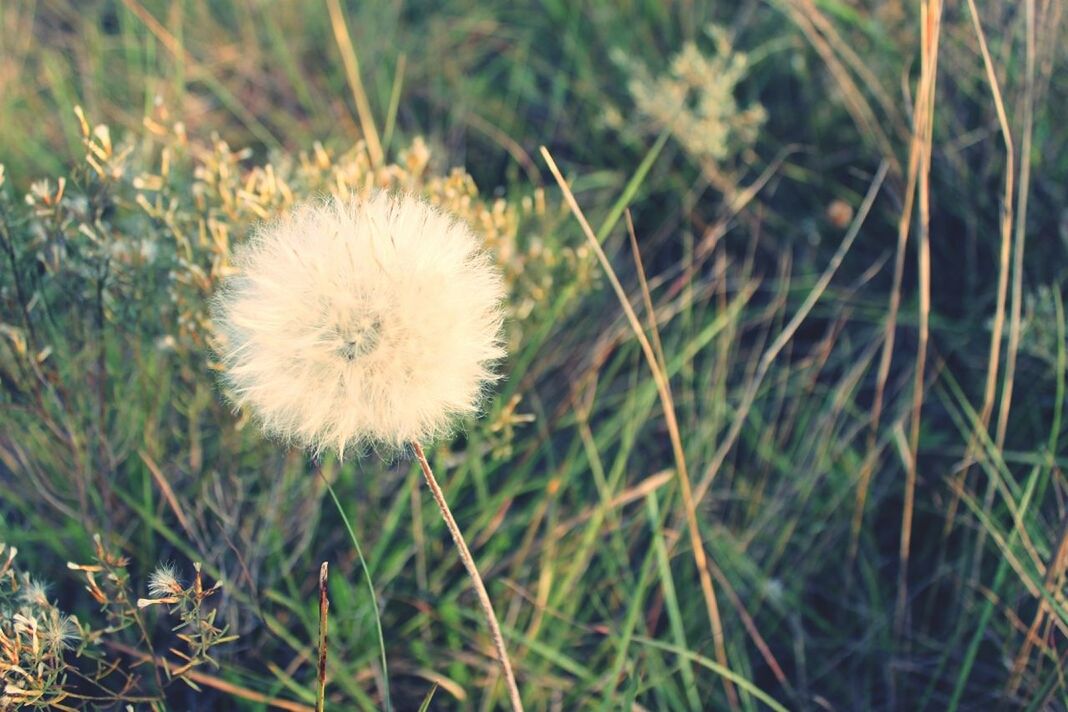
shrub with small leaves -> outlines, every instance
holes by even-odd
[[[638,114],[638,127],[647,132],[655,134],[666,129],[695,160],[720,163],[752,146],[767,118],[765,108],[758,103],[742,108],[735,97],[738,84],[747,74],[749,66],[747,54],[734,50],[725,30],[711,24],[705,31],[714,45],[714,53],[706,54],[693,42],[687,42],[672,59],[667,72],[656,76],[644,65],[632,59],[622,51],[615,52],[612,57],[630,76],[627,87]],[[617,111],[613,123],[624,124],[622,114]]]
[[[127,559],[108,550],[97,535],[93,564],[68,563],[68,568],[83,575],[89,595],[99,605],[106,624],[95,629],[61,610],[49,597],[47,585],[16,567],[16,548],[0,543],[0,712],[27,709],[69,710],[105,707],[120,702],[157,704],[166,698],[169,682],[179,680],[196,689],[201,689],[187,674],[201,664],[219,665],[212,656],[213,649],[238,638],[215,624],[216,610],[205,602],[222,587],[220,582],[205,588],[198,563],[191,584],[183,586],[171,566],[160,566],[148,581],[148,597],[132,601]],[[173,629],[183,648],[170,647],[172,657],[157,655],[141,611],[151,605],[166,605],[179,622]]]
[[[1065,309],[1059,293],[1051,285],[1042,285],[1025,296],[1021,326],[1020,347],[1023,351],[1052,364],[1056,364],[1060,353],[1068,350],[1068,344],[1065,340]]]
[[[180,580],[173,565],[159,566],[149,579],[149,597],[139,599],[137,603],[138,609],[159,605],[170,606],[171,613],[179,618],[180,622],[174,629],[177,633],[177,638],[186,645],[185,651],[172,647],[169,651],[183,661],[179,666],[166,665],[165,670],[170,679],[178,678],[195,689],[200,688],[184,674],[203,663],[218,667],[218,663],[211,655],[211,650],[215,647],[237,639],[236,635],[227,635],[227,628],[215,625],[216,609],[206,605],[206,601],[223,586],[220,581],[205,589],[203,584],[201,564],[195,563],[193,581],[186,587]]]
[[[50,601],[44,584],[17,570],[15,565],[16,549],[0,542],[0,691],[0,710],[69,708],[68,678],[76,674],[76,669],[68,663],[67,657],[76,653],[86,638],[84,631],[77,619],[64,613]]]

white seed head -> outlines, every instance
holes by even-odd
[[[459,417],[477,413],[485,386],[496,378],[492,368],[504,354],[501,342],[503,284],[499,273],[468,227],[415,197],[377,193],[368,198],[333,199],[300,207],[260,229],[235,256],[236,275],[227,280],[214,305],[214,321],[222,343],[220,351],[228,394],[236,407],[249,409],[268,433],[319,452],[330,447],[342,455],[349,449],[371,445],[393,451],[412,442],[425,443],[450,431]]]
[[[175,567],[170,564],[163,564],[158,566],[149,577],[148,582],[148,586],[149,594],[153,597],[160,598],[173,596],[180,593],[184,590],[182,585],[178,579]]]
[[[41,636],[51,652],[58,655],[72,647],[74,643],[82,639],[80,628],[73,618],[63,614],[56,608],[51,608],[44,620],[40,630]]]
[[[31,578],[27,575],[24,579],[22,587],[20,591],[20,597],[23,603],[29,606],[46,609],[52,605],[48,599],[48,586],[44,582]]]

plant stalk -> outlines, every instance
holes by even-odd
[[[327,680],[328,613],[329,603],[327,586],[328,574],[328,562],[324,561],[321,565],[319,577],[319,647],[317,673],[317,691],[316,712],[325,712],[325,692]]]
[[[503,670],[513,709],[517,712],[522,712],[523,708],[513,670],[505,648],[504,641],[490,598],[461,532],[454,518],[423,451],[419,443],[413,442],[413,449],[422,469],[423,474],[452,537],[462,561],[473,583],[492,635],[500,664]]]

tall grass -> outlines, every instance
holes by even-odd
[[[301,710],[317,703],[318,566],[330,561],[327,708],[382,709],[386,700],[374,605],[342,519],[351,521],[376,592],[395,708],[492,709],[507,705],[494,656],[443,526],[418,494],[420,472],[413,463],[322,462],[322,474],[346,509],[339,515],[312,463],[265,445],[218,402],[200,307],[247,227],[292,199],[365,177],[434,194],[472,219],[510,274],[512,354],[490,412],[455,441],[427,451],[491,593],[528,709],[982,709],[1000,705],[1039,709],[1068,706],[1063,667],[1067,549],[1064,472],[1066,179],[1063,5],[1056,0],[912,5],[796,0],[716,6],[705,3],[300,3],[11,0],[0,6],[0,258],[0,541],[19,547],[19,564],[54,582],[53,599],[91,626],[101,614],[65,561],[91,561],[98,531],[122,549],[134,589],[168,559],[220,582],[218,619],[240,638],[217,648],[190,685],[165,685],[166,707],[262,708],[271,698]],[[722,51],[703,31],[711,22],[747,60],[732,91],[739,107],[764,106],[760,133],[714,159],[691,154],[673,125],[652,125],[636,110],[622,53],[659,77],[689,41],[710,58]],[[148,622],[157,657],[175,642],[167,624]]]

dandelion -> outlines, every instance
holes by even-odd
[[[335,198],[326,203],[305,205],[263,229],[234,258],[239,273],[229,280],[215,303],[214,320],[223,341],[221,353],[229,395],[236,406],[248,409],[269,433],[317,452],[330,448],[342,455],[349,449],[370,445],[396,450],[411,442],[426,443],[449,432],[458,418],[477,413],[484,386],[494,379],[493,366],[503,355],[500,337],[502,280],[469,228],[418,199],[380,193],[366,200]]]
[[[505,355],[501,341],[503,281],[470,228],[417,198],[379,192],[368,198],[332,199],[324,203],[305,205],[261,229],[235,256],[236,273],[224,285],[212,308],[229,397],[236,407],[249,411],[269,434],[312,450],[316,455],[329,448],[343,457],[346,451],[372,446],[392,452],[412,448],[478,595],[493,637],[514,709],[523,707],[492,604],[470,552],[420,445],[451,432],[459,418],[477,413],[485,388],[496,379],[494,365]]]

